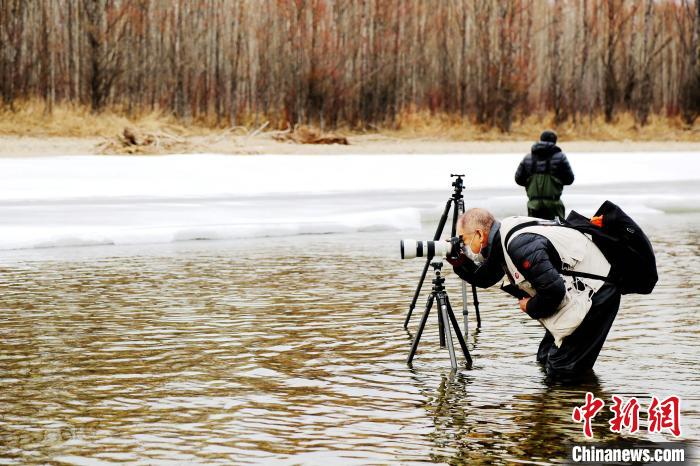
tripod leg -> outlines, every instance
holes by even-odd
[[[451,237],[454,237],[456,234],[456,228],[458,219],[460,215],[464,210],[464,204],[462,199],[460,199],[454,203],[453,210],[453,214],[451,232]]]
[[[407,364],[411,365],[416,352],[417,348],[428,318],[434,299],[432,292],[427,301],[426,307],[424,313],[422,317],[416,334],[413,341],[411,349],[409,355],[407,359]]]
[[[461,279],[461,290],[463,306],[463,312],[462,312],[464,324],[464,332],[466,336],[468,333],[468,319],[467,298],[466,283]]]
[[[450,329],[448,317],[448,312],[447,295],[443,292],[439,292],[437,298],[438,308],[440,321],[442,321],[445,332],[446,344],[448,349],[451,365],[453,370],[457,370],[457,362],[451,335],[452,333]],[[459,334],[459,329],[457,326],[454,331]]]
[[[426,275],[429,267],[430,262],[432,258],[428,258],[425,264],[421,275],[411,303],[404,323],[404,328],[407,328],[408,324],[410,320],[418,298]]]
[[[411,303],[409,307],[409,310],[404,323],[404,328],[407,328],[409,322],[413,311],[414,310],[426,275],[431,261],[433,257],[428,257],[427,259],[421,275]],[[439,240],[442,234],[452,203],[452,197],[447,202],[445,208],[441,217],[433,239],[435,241]]]
[[[477,321],[477,327],[480,328],[481,326],[481,319],[479,309],[479,304],[476,287],[473,284],[472,286],[473,302],[475,310]]]
[[[449,297],[445,294],[446,306],[446,310],[452,325],[454,327],[457,338],[459,343],[468,365],[471,366],[472,364],[472,359],[469,352],[464,339],[459,329],[457,321],[449,302]]]
[[[442,234],[451,206],[453,200],[451,197],[446,203],[445,208],[441,217],[433,239],[435,241],[439,240]]]
[[[442,320],[441,316],[440,314],[438,320],[439,340],[439,344],[442,349],[446,346],[446,339],[445,341],[446,333],[446,329],[449,333],[449,327],[445,327],[445,321]],[[438,306],[440,303],[439,298],[438,300]]]
[[[463,197],[460,197],[455,203],[457,209],[454,209],[452,223],[452,236],[456,236],[457,228],[458,219],[461,214],[465,213],[465,205]]]
[[[464,324],[464,330],[466,336],[468,333],[468,304],[466,287],[466,283],[463,281],[461,281],[462,303],[462,312]],[[465,212],[465,205],[463,199],[459,199],[455,204],[457,208],[454,212],[453,219],[453,236],[456,235],[456,225],[458,220],[458,216]]]

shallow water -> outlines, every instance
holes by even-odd
[[[510,463],[547,464],[565,459],[568,442],[581,442],[581,426],[571,420],[572,407],[582,404],[586,391],[592,391],[609,405],[613,394],[639,397],[644,410],[652,396],[681,395],[683,438],[697,443],[700,426],[698,301],[700,297],[698,215],[653,215],[643,219],[657,250],[661,280],[652,296],[627,296],[595,368],[596,377],[579,386],[548,385],[533,357],[543,330],[520,313],[512,299],[494,290],[481,291],[483,327],[466,338],[475,364],[451,373],[447,351],[439,348],[434,311],[411,369],[405,363],[412,335],[401,327],[422,263],[398,260],[398,233],[378,232],[132,246],[110,246],[7,252],[0,263],[0,287],[3,311],[0,343],[0,463],[107,464],[125,462],[144,464],[263,464]],[[607,431],[608,413],[601,413],[594,421],[595,440],[611,441],[620,438]],[[455,307],[460,305],[458,282],[450,270],[447,287]],[[671,440],[670,436],[650,435],[643,420],[638,439]],[[418,308],[409,328],[414,332],[422,310]],[[415,235],[432,236],[431,225]]]

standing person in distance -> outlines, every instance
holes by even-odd
[[[518,185],[525,187],[528,198],[528,216],[551,220],[557,217],[564,220],[565,208],[561,198],[563,186],[572,184],[574,180],[573,172],[566,156],[556,144],[557,136],[554,131],[546,130],[540,135],[540,141],[534,144],[531,149],[531,153],[525,156],[518,167],[515,174],[515,180]]]

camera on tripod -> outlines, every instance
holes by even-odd
[[[419,241],[411,239],[402,239],[400,243],[401,251],[401,259],[413,259],[418,257],[439,258],[446,258],[457,259],[464,247],[464,243],[460,236],[455,236],[447,240],[441,241],[434,241],[430,240],[424,241]]]
[[[408,324],[415,307],[429,267],[433,267],[434,275],[432,282],[433,286],[411,347],[407,362],[411,365],[433,304],[437,304],[440,342],[441,347],[447,346],[449,352],[451,365],[454,370],[458,368],[456,356],[452,342],[452,329],[454,331],[468,366],[471,367],[472,361],[464,339],[468,332],[467,305],[467,295],[465,281],[461,282],[462,299],[465,336],[462,335],[444,286],[445,279],[441,274],[442,258],[457,259],[465,246],[462,240],[461,236],[457,236],[457,224],[459,215],[465,212],[464,197],[462,193],[464,187],[463,174],[451,174],[454,191],[446,204],[433,239],[426,241],[418,241],[410,239],[401,239],[401,259],[409,259],[420,257],[426,257],[426,261],[404,323],[404,328],[408,328]],[[442,241],[440,240],[450,212],[452,212],[451,231],[451,239]],[[481,325],[476,288],[472,285],[473,302],[476,313],[477,327]]]

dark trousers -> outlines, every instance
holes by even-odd
[[[528,216],[550,220],[554,220],[557,216],[563,220],[565,216],[565,208],[563,202],[560,200],[546,200],[538,199],[536,200],[529,200],[527,205],[528,209]]]
[[[578,328],[570,335],[564,338],[560,348],[555,347],[553,336],[547,331],[540,344],[537,355],[537,360],[544,365],[547,374],[553,376],[560,375],[569,376],[579,374],[592,368],[600,352],[619,309],[621,295],[617,288],[610,284],[606,284],[592,296],[592,307]]]

